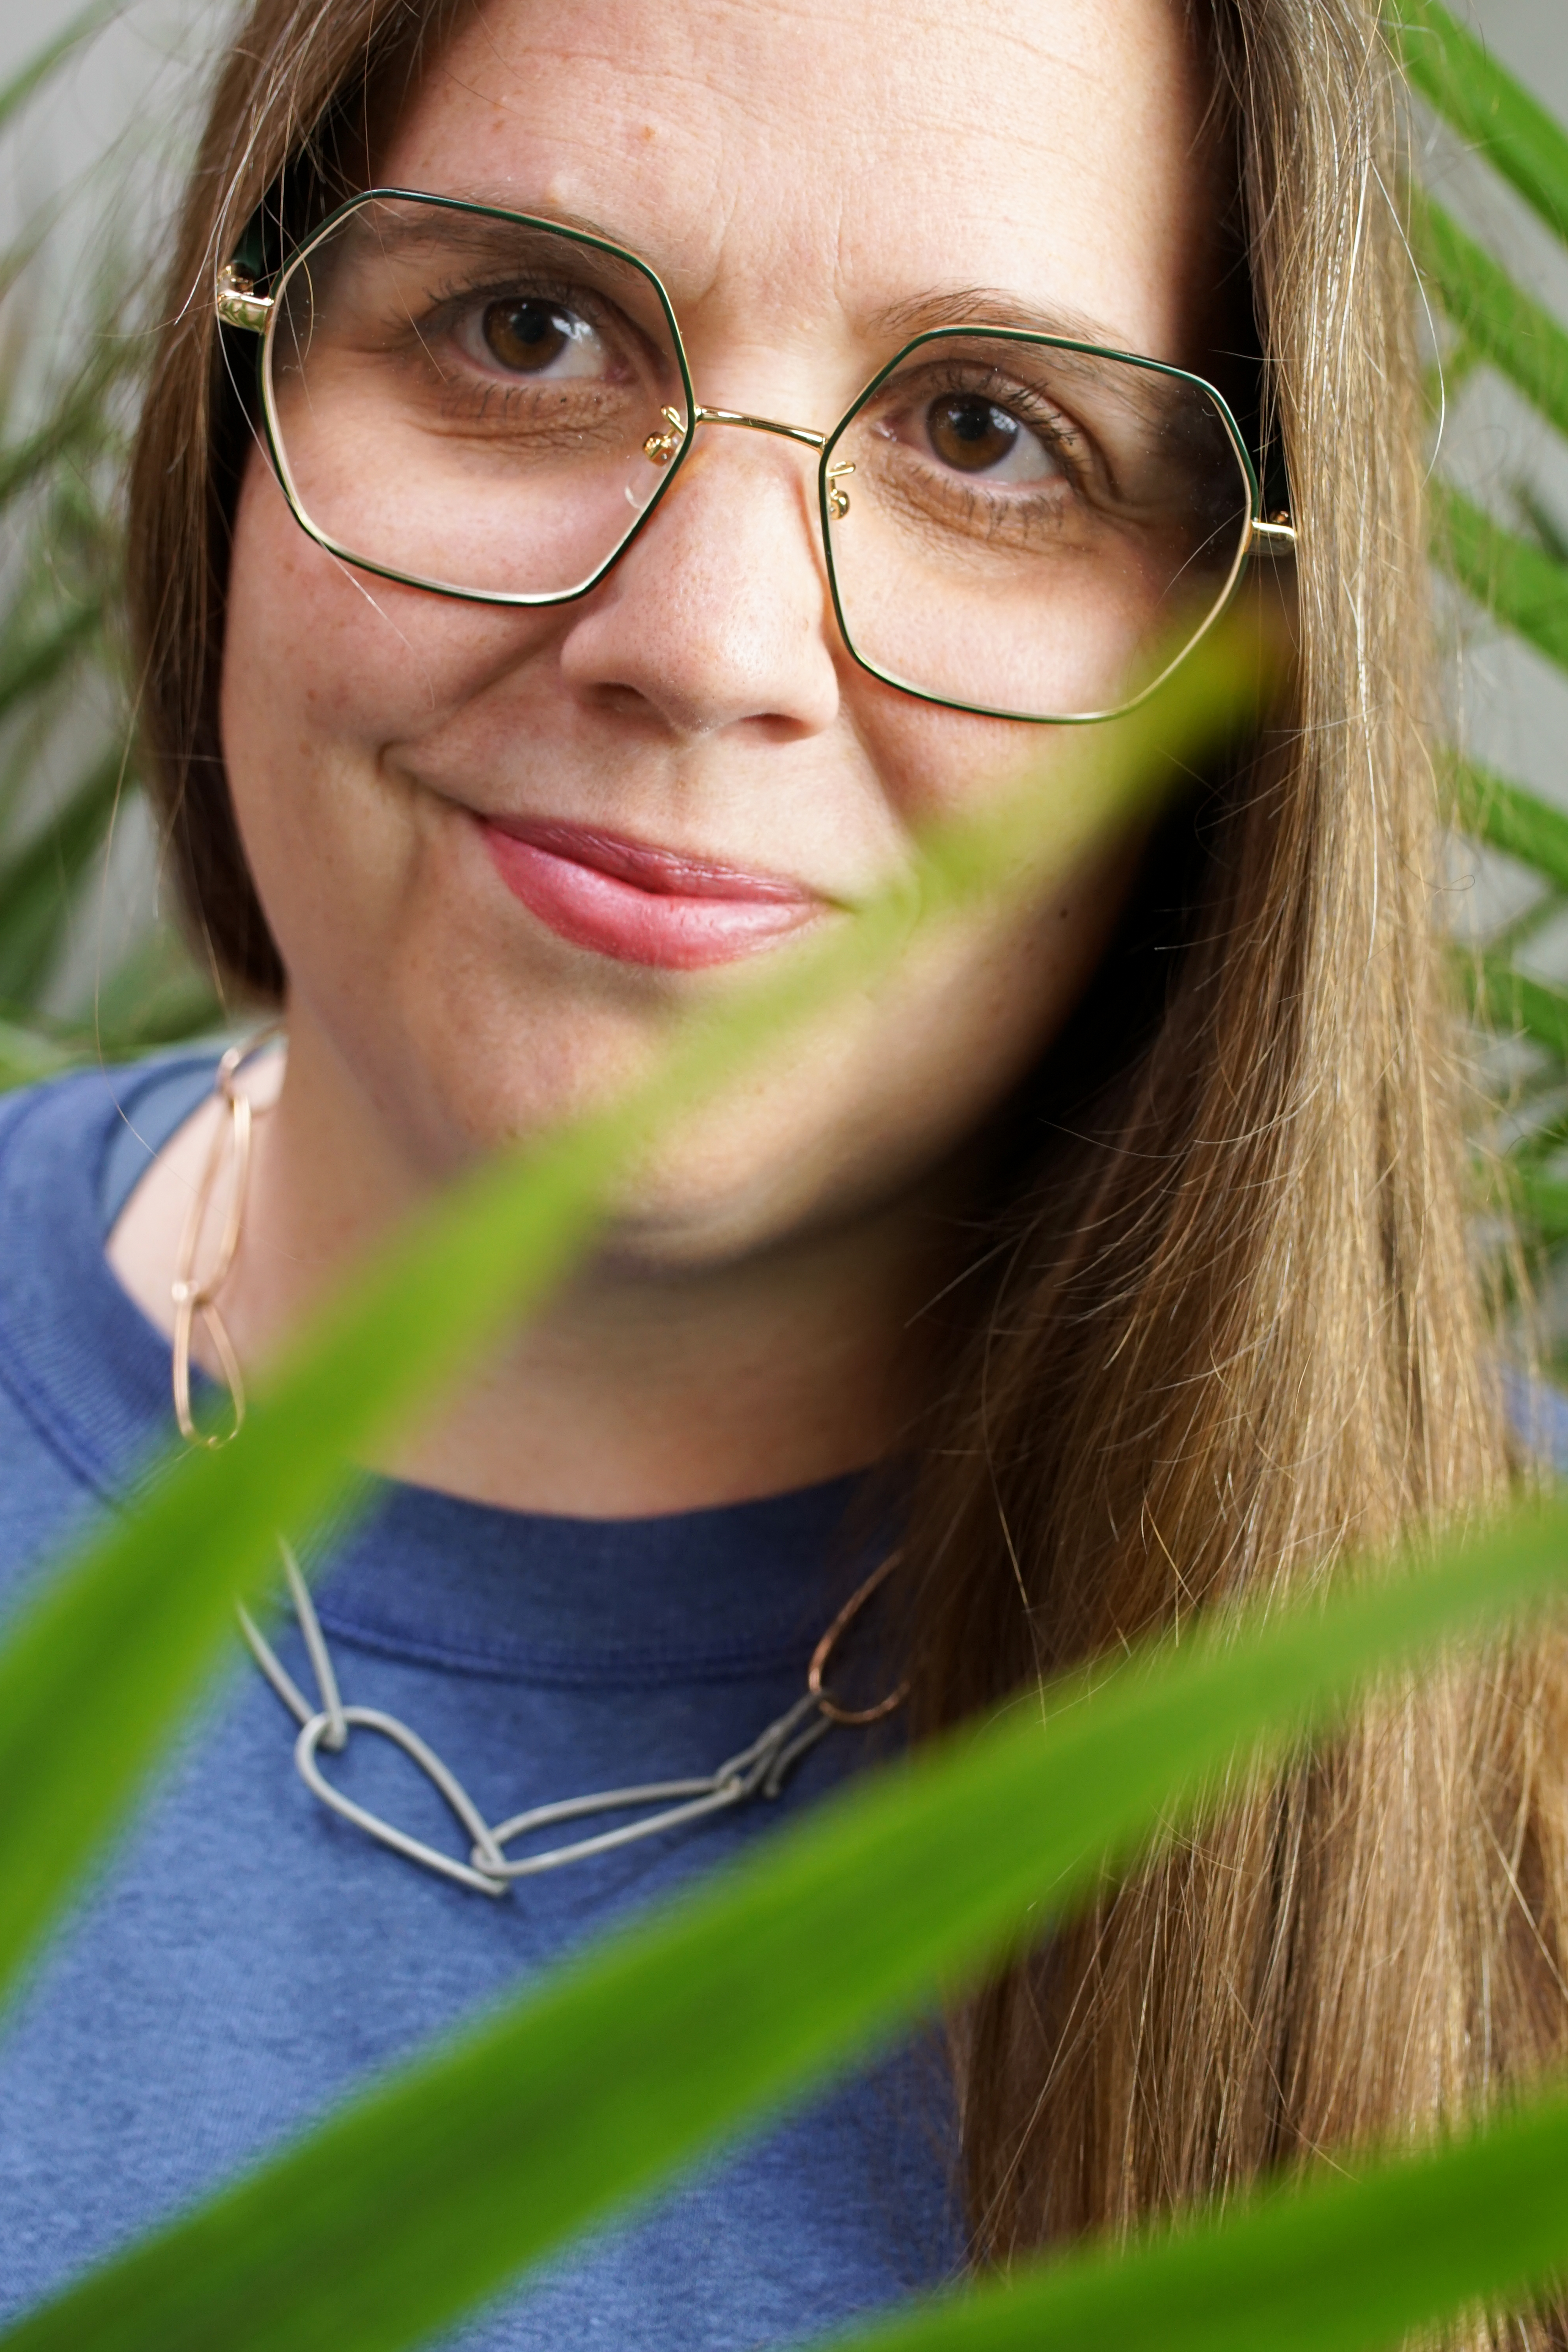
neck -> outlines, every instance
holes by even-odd
[[[865,1466],[896,1449],[921,1402],[925,1378],[919,1311],[944,1282],[942,1203],[927,1190],[825,1230],[804,1230],[765,1249],[669,1264],[612,1241],[567,1278],[542,1313],[515,1333],[410,1444],[367,1467],[504,1507],[594,1517],[635,1517],[701,1507],[798,1487]],[[362,1253],[440,1186],[441,1177],[394,1139],[312,1026],[295,1016],[282,1089],[256,1127],[244,1237],[220,1306],[243,1366],[263,1364]],[[110,1260],[141,1306],[166,1329],[178,1233],[217,1112],[211,1105],[186,1125],[134,1196],[110,1240]]]

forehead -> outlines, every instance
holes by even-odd
[[[1104,325],[1108,338],[1166,358],[1190,357],[1187,321],[1202,304],[1211,205],[1199,134],[1206,98],[1179,0],[1031,0],[1004,12],[987,0],[676,0],[628,9],[624,0],[488,0],[432,64],[380,160],[382,179],[595,224],[652,261],[685,318],[706,310],[731,331],[855,334],[862,322],[936,292],[1008,289],[1040,309]]]

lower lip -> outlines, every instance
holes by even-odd
[[[770,883],[743,886],[735,896],[725,895],[728,877],[705,877],[701,890],[650,889],[570,853],[570,835],[562,827],[549,847],[538,839],[523,839],[481,819],[479,824],[493,862],[505,886],[539,919],[568,942],[623,962],[672,970],[700,970],[732,961],[771,947],[811,922],[821,910],[820,902]]]

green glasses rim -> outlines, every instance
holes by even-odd
[[[637,537],[666,494],[695,429],[695,397],[683,341],[670,299],[656,273],[639,256],[612,241],[544,217],[486,203],[398,187],[377,186],[350,198],[329,214],[270,275],[275,292],[256,351],[257,394],[269,459],[296,521],[312,540],[354,569],[448,599],[513,609],[539,609],[571,603],[591,593]],[[538,595],[517,592],[471,590],[410,573],[366,558],[334,539],[308,518],[289,474],[272,396],[269,364],[279,310],[276,300],[287,280],[344,219],[377,200],[418,203],[445,211],[505,221],[564,236],[631,266],[653,287],[671,336],[689,423],[680,448],[624,537],[586,582],[569,591]]]
[[[1175,364],[1081,340],[1023,329],[960,324],[932,328],[913,338],[876,373],[830,434],[820,456],[819,498],[829,584],[838,626],[853,660],[880,681],[938,707],[970,715],[1035,725],[1067,726],[1102,723],[1131,713],[1151,698],[1193,653],[1228,609],[1249,564],[1260,526],[1263,524],[1261,482],[1237,421],[1222,393],[1207,379]],[[1218,411],[1248,492],[1248,526],[1240,537],[1228,575],[1204,622],[1151,681],[1133,696],[1105,709],[1069,714],[1029,714],[963,700],[915,687],[869,659],[856,646],[843,610],[831,534],[832,485],[830,469],[833,448],[880,388],[915,351],[933,341],[964,339],[1026,344],[1118,362],[1189,385],[1207,395]]]
[[[674,308],[658,273],[639,254],[612,239],[543,215],[481,201],[397,186],[379,185],[360,192],[335,207],[273,269],[263,271],[250,261],[258,240],[253,222],[220,280],[219,318],[256,335],[256,393],[267,457],[297,524],[312,541],[354,570],[451,600],[518,611],[570,605],[592,593],[651,521],[681,470],[703,419]],[[1118,348],[1019,327],[959,323],[929,328],[903,345],[874,374],[825,436],[747,420],[819,444],[817,473],[818,509],[830,596],[841,641],[855,665],[878,681],[926,704],[977,717],[1043,727],[1096,724],[1126,715],[1148,700],[1186,660],[1228,609],[1264,534],[1295,546],[1293,525],[1263,516],[1260,472],[1229,404],[1216,384],[1191,370]],[[291,478],[272,394],[270,365],[282,289],[342,221],[376,202],[400,202],[513,224],[569,238],[632,268],[655,294],[678,367],[685,413],[679,437],[647,502],[610,553],[585,581],[569,589],[546,593],[468,589],[378,562],[351,549],[311,520]],[[1069,713],[1029,713],[946,696],[914,684],[874,662],[858,647],[847,616],[833,551],[834,451],[865,406],[911,354],[929,343],[964,338],[1048,348],[1129,365],[1191,387],[1207,397],[1218,412],[1246,485],[1249,515],[1228,577],[1205,621],[1153,680],[1126,700],[1102,710]]]

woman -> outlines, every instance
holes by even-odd
[[[858,1628],[925,1735],[1062,1664],[1495,1493],[1506,1471],[1465,1258],[1429,917],[1435,820],[1424,754],[1417,440],[1388,67],[1364,0],[1042,0],[1023,16],[831,0],[809,16],[692,0],[631,13],[597,0],[261,0],[225,59],[182,216],[134,469],[131,532],[142,714],[186,909],[234,1003],[281,1010],[287,1048],[233,1082],[265,1100],[235,1262],[214,1275],[228,1103],[206,1061],[68,1083],[5,1110],[7,1559],[29,1562],[168,1425],[171,1344],[222,1377],[265,1360],[359,1249],[483,1152],[650,1070],[673,1023],[905,872],[919,830],[1063,759],[1061,728],[1134,698],[1218,612],[1245,559],[1282,553],[1296,657],[1272,720],[1155,827],[1124,826],[1019,901],[967,915],[650,1154],[593,1264],[397,1457],[315,1586],[344,1696],[405,1722],[459,1774],[484,1818],[466,1854],[433,1791],[359,1734],[338,1760],[299,1629],[257,1654],[317,1699],[318,1774],[377,1818],[343,1821],[287,1772],[288,1686],[237,1675],[34,1993],[3,2059],[9,2294],[23,2302],[249,2157],[379,2063],[766,1827],[767,1808],[729,1807],[526,1880],[505,1903],[510,1806],[708,1771],[770,1725],[824,1729],[804,1696],[812,1646],[896,1542],[896,1565]],[[1309,1771],[1253,1787],[1218,1828],[1101,1904],[956,2020],[947,2068],[915,2052],[747,2150],[461,2336],[471,2346],[783,2341],[978,2258],[1200,2197],[1333,2141],[1431,2124],[1557,2046],[1560,1822],[1528,1662],[1406,1696]],[[852,1725],[793,1759],[777,1803],[793,1809],[872,1751]]]

